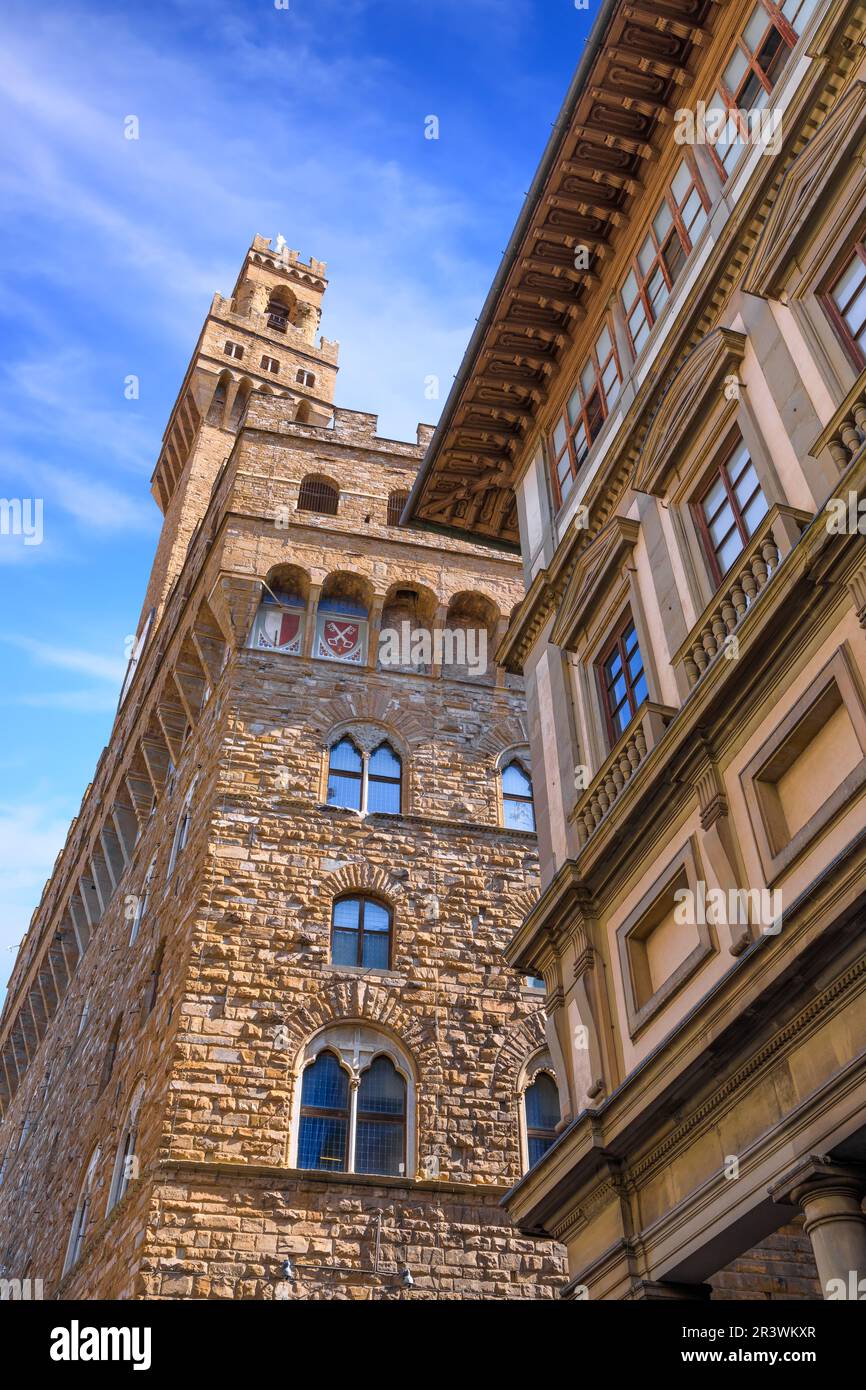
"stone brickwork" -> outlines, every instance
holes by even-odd
[[[430,430],[421,426],[417,445],[380,439],[374,415],[336,410],[324,423],[299,418],[293,402],[258,389],[234,424],[202,399],[195,437],[165,503],[165,523],[144,611],[157,608],[106,749],[16,963],[0,1031],[4,1062],[2,1261],[8,1271],[26,1270],[62,1298],[310,1297],[546,1298],[563,1284],[562,1250],[516,1233],[499,1203],[520,1172],[520,1069],[546,1045],[539,995],[504,963],[502,949],[537,893],[535,835],[502,828],[500,777],[503,755],[528,744],[520,683],[494,667],[491,653],[521,592],[518,563],[502,553],[388,524],[388,497],[411,486]],[[297,1098],[305,1050],[324,1028],[352,1022],[395,1044],[411,1065],[412,1116],[405,1174],[391,1178],[294,1169]],[[402,813],[363,815],[327,803],[328,746],[345,729],[367,748],[386,738],[402,760]],[[376,663],[378,632],[410,613],[432,629],[483,627],[491,657],[484,672],[436,665],[396,669]],[[388,970],[331,964],[333,900],[347,892],[368,893],[393,912],[393,948]],[[333,592],[364,602],[369,616],[369,647],[358,666],[313,658],[310,649],[319,601]],[[304,598],[306,631],[299,655],[250,647],[261,599],[293,585]],[[309,474],[327,476],[341,491],[337,516],[298,509],[300,485]],[[129,1183],[114,1202],[132,1098],[143,1084]],[[70,1230],[80,1218],[87,1167],[92,1171],[80,1244],[70,1262]],[[50,966],[58,926],[66,954],[64,975]],[[258,266],[251,313],[268,290]],[[280,1276],[287,1255],[298,1264],[293,1284]]]

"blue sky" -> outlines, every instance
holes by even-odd
[[[337,403],[380,413],[380,433],[411,439],[418,419],[434,422],[440,405],[424,399],[425,377],[439,375],[445,397],[597,10],[577,11],[573,0],[290,0],[286,10],[267,0],[147,0],[147,4],[5,0],[0,21],[0,107],[5,149],[0,166],[0,333],[0,498],[43,499],[42,541],[0,534],[0,702],[4,733],[0,749],[0,987],[110,731],[129,637],[135,630],[160,518],[148,486],[161,435],[213,291],[229,293],[252,234],[284,235],[290,246],[327,262],[330,282],[321,331],[342,343]],[[140,399],[126,401],[123,382],[130,373],[140,378]],[[423,138],[428,115],[440,119],[439,141]],[[124,120],[136,115],[141,138],[124,139]]]

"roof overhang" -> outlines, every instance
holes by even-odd
[[[518,465],[557,371],[587,314],[587,302],[600,280],[598,265],[611,255],[618,228],[628,223],[631,205],[643,186],[645,167],[658,155],[660,129],[668,124],[691,77],[695,54],[709,39],[712,11],[724,0],[604,0],[600,10],[407,503],[402,520],[513,547],[519,544],[514,484]],[[581,245],[589,248],[589,270],[576,267],[576,252]]]

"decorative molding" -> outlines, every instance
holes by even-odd
[[[490,1095],[499,1098],[504,1105],[511,1105],[518,1094],[520,1073],[532,1056],[547,1048],[544,1010],[540,1008],[510,1026],[502,1037],[494,1061],[490,1086]]]
[[[550,637],[551,643],[566,648],[574,642],[584,620],[597,606],[601,595],[619,574],[624,563],[630,557],[640,532],[639,524],[634,520],[615,515],[580,555],[562,599],[559,612]]]
[[[849,175],[852,163],[863,155],[860,145],[866,135],[866,79],[857,79],[848,87],[815,133],[787,170],[769,216],[758,240],[744,279],[743,288],[747,293],[774,298],[781,293],[788,268],[804,239],[812,233],[815,225],[814,213],[819,202],[830,199],[834,186]],[[832,223],[824,222],[822,236],[828,243],[832,237]]]
[[[693,437],[695,421],[708,397],[719,389],[723,381],[742,361],[747,343],[746,335],[727,328],[718,328],[706,335],[690,352],[669,381],[659,402],[644,439],[633,478],[633,487],[640,492],[662,494],[666,478]]]

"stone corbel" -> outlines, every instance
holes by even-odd
[[[584,1098],[579,1107],[596,1105],[610,1090],[617,1070],[612,1045],[612,1030],[609,1006],[604,978],[604,965],[594,943],[595,929],[594,903],[587,893],[579,896],[574,921],[575,957],[573,971],[574,983],[568,1008],[572,1047],[575,1053],[575,1073],[580,1050],[585,1047]]]
[[[208,599],[208,604],[215,617],[228,644],[237,650],[247,645],[255,616],[262,596],[264,586],[261,580],[252,575],[221,573]]]
[[[848,587],[852,597],[856,613],[861,627],[866,629],[866,563],[848,580]]]

